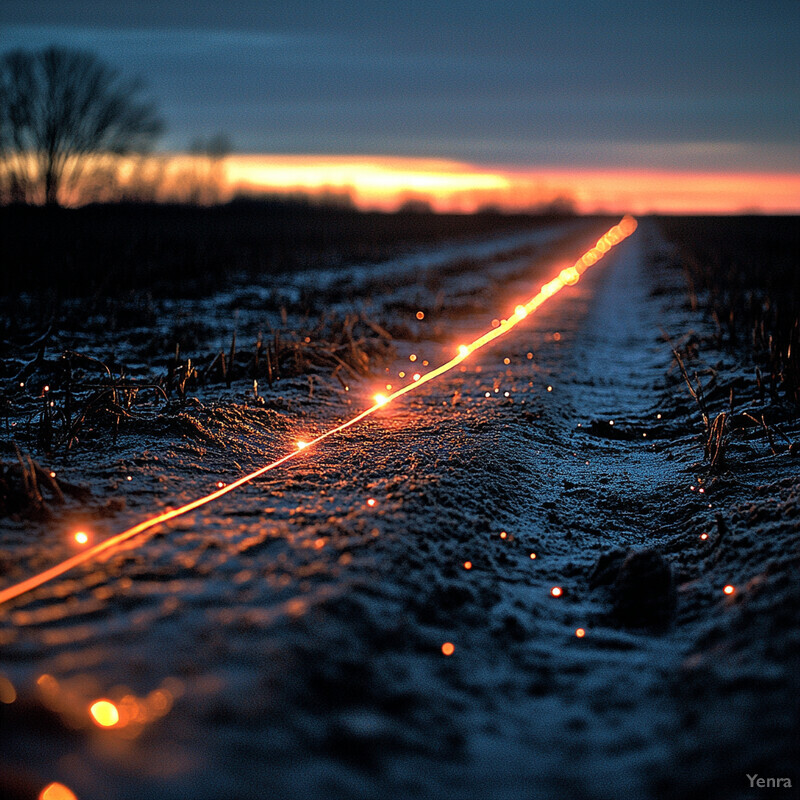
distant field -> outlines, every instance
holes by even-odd
[[[22,207],[0,209],[0,263],[4,264],[0,286],[2,295],[21,291],[50,292],[60,296],[115,295],[141,289],[154,294],[189,296],[220,288],[232,274],[269,275],[306,267],[324,267],[349,262],[380,261],[410,246],[431,245],[447,240],[539,227],[554,222],[551,216],[481,214],[476,215],[413,213],[364,213],[347,209],[298,204],[241,202],[218,207],[115,205],[65,209]]]

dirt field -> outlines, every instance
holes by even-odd
[[[0,706],[2,785],[8,796],[33,797],[50,781],[60,781],[81,798],[484,798],[653,798],[793,796],[793,790],[752,790],[747,774],[800,782],[797,763],[800,704],[798,413],[785,375],[791,356],[721,334],[715,286],[721,285],[683,222],[643,219],[634,235],[506,336],[450,373],[247,486],[0,608],[0,673],[17,698]],[[450,358],[455,345],[484,331],[595,243],[608,221],[573,219],[403,248],[385,262],[338,263],[255,279],[235,273],[212,293],[101,305],[65,299],[42,356],[31,295],[23,298],[30,325],[7,331],[4,367],[4,457],[0,589],[75,553],[77,527],[95,541],[233,480],[370,404],[373,393]],[[103,730],[92,724],[87,709],[98,697],[112,700],[128,722]],[[30,498],[30,462],[16,463],[14,443],[40,463],[39,498]]]

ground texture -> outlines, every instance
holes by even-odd
[[[800,781],[798,770],[800,491],[796,459],[755,426],[729,437],[724,469],[708,470],[702,420],[672,352],[683,352],[689,373],[713,362],[715,373],[736,380],[738,365],[712,347],[710,323],[690,307],[680,262],[653,220],[644,220],[636,234],[507,336],[450,372],[277,471],[0,609],[0,671],[19,697],[2,708],[2,768],[8,790],[24,797],[57,779],[83,798],[515,798],[754,797],[747,774]],[[9,516],[2,525],[2,587],[75,552],[68,533],[80,526],[98,538],[231,480],[369,404],[372,393],[447,359],[461,340],[481,333],[591,245],[604,228],[574,220],[535,231],[421,251],[378,265],[306,273],[157,308],[156,319],[192,323],[198,341],[228,343],[234,321],[242,343],[268,319],[301,328],[291,304],[310,296],[325,313],[369,319],[383,343],[365,379],[355,369],[281,377],[271,387],[242,380],[190,390],[179,407],[149,415],[145,406],[107,442],[44,459],[60,480],[92,489],[92,500],[69,498],[42,523]],[[130,342],[104,342],[96,329],[84,342],[100,358],[126,356],[138,381],[148,377]],[[126,709],[128,724],[104,731],[91,724],[85,709],[101,696]],[[791,417],[779,429],[787,444],[800,435]],[[757,399],[744,397],[738,410],[756,412]],[[686,343],[707,343],[690,361]],[[707,393],[726,394],[722,378]]]

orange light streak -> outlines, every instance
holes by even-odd
[[[524,304],[517,305],[515,311],[506,319],[492,321],[492,328],[469,344],[459,346],[455,356],[439,366],[423,374],[415,372],[413,382],[405,385],[344,422],[307,441],[296,441],[296,449],[270,463],[178,508],[168,510],[147,519],[91,547],[40,573],[0,591],[0,604],[5,603],[50,581],[110,550],[137,535],[210,503],[280,466],[329,438],[348,429],[397,399],[457,367],[472,353],[486,346],[509,331],[551,297],[568,285],[574,285],[588,268],[602,258],[607,251],[601,251],[598,246],[606,243],[609,249],[629,236],[636,230],[638,223],[633,217],[627,215],[601,238],[596,245],[569,267],[562,270],[557,277],[542,286],[539,292]]]

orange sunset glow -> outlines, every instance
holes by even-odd
[[[228,192],[281,193],[300,192],[311,195],[346,191],[358,207],[393,210],[408,199],[428,201],[435,210],[469,212],[490,204],[509,210],[524,210],[562,198],[569,199],[578,213],[611,212],[622,209],[635,213],[800,213],[800,175],[789,173],[741,172],[704,172],[680,170],[616,169],[537,169],[482,166],[453,160],[395,157],[268,155],[230,155],[226,164]]]

